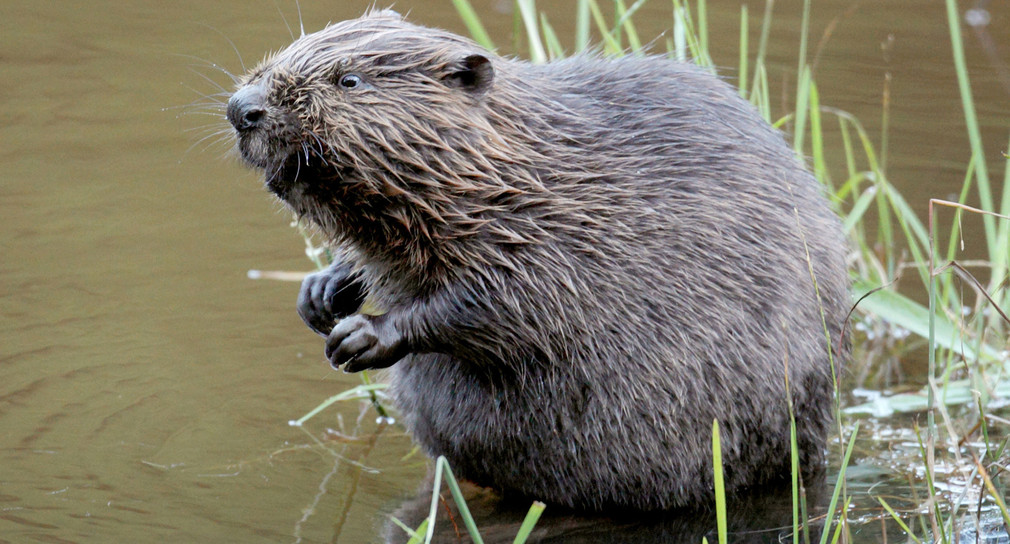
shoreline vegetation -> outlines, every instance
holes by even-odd
[[[978,520],[984,510],[1010,533],[1010,515],[1003,497],[1007,495],[1010,422],[993,413],[1010,398],[1010,287],[1010,160],[1001,176],[989,176],[993,157],[985,156],[965,60],[961,18],[954,0],[945,0],[953,63],[958,79],[970,153],[956,202],[931,199],[925,222],[891,183],[885,171],[889,99],[886,79],[881,101],[883,124],[877,145],[856,117],[821,102],[808,53],[811,0],[803,1],[799,50],[789,112],[772,115],[769,66],[765,62],[775,0],[765,0],[759,35],[750,36],[748,6],[741,6],[737,87],[741,96],[749,100],[771,124],[784,130],[825,190],[841,218],[851,244],[850,267],[854,305],[848,329],[856,349],[846,375],[861,384],[881,372],[882,351],[929,359],[925,385],[898,394],[862,393],[867,402],[842,404],[841,376],[836,376],[836,433],[831,442],[833,472],[837,472],[825,519],[809,519],[795,454],[793,460],[793,542],[850,542],[854,521],[847,516],[854,499],[846,487],[846,476],[862,418],[907,413],[925,415],[925,426],[911,426],[919,454],[915,466],[908,467],[910,490],[904,508],[896,509],[882,496],[872,497],[880,506],[879,520],[897,524],[911,542],[958,542],[970,527],[983,536]],[[664,54],[681,61],[690,60],[715,72],[710,51],[706,0],[578,0],[575,5],[574,48],[568,49],[533,0],[515,0],[514,38],[517,51],[521,41],[531,62],[544,62],[591,49],[605,55]],[[483,542],[446,461],[436,459],[430,518],[414,529],[396,521],[413,543],[430,542],[443,478],[446,482],[472,541]],[[654,41],[643,42],[634,25],[635,12],[647,2],[672,2],[672,31]],[[382,387],[362,371],[363,385],[337,394],[291,425],[299,426],[332,403],[352,399],[370,400],[384,421],[391,421],[382,405]],[[985,239],[969,242],[984,247],[986,258],[960,263],[956,257],[965,244],[961,226],[967,221],[981,221]],[[715,533],[720,543],[726,542],[726,503],[722,493],[717,421],[712,434],[717,490]],[[496,49],[469,0],[452,1],[474,40],[490,49]],[[926,306],[897,290],[898,277],[918,279],[929,298]],[[514,542],[525,543],[545,507],[534,503]],[[309,256],[322,269],[329,256],[300,225]],[[837,128],[841,148],[829,148],[824,134]],[[833,351],[840,338],[826,338],[826,349]],[[960,479],[955,486],[943,479]]]

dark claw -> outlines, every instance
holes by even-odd
[[[348,263],[335,263],[326,269],[308,276],[303,280],[297,303],[297,310],[304,322],[314,331],[324,337],[328,335],[337,321],[356,312],[364,301],[365,293],[363,286]]]

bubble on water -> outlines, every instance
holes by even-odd
[[[297,420],[289,420],[287,425],[294,427],[301,427],[302,425],[301,421]]]
[[[391,417],[387,416],[378,416],[376,420],[376,424],[385,425],[391,425],[395,424],[395,419]]]
[[[978,8],[966,10],[964,17],[966,24],[973,27],[982,27],[987,26],[990,22],[991,16],[987,10]]]

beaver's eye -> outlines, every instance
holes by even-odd
[[[359,75],[353,74],[346,74],[341,77],[339,81],[340,86],[346,89],[352,89],[357,88],[361,83],[361,79]]]

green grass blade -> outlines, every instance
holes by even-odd
[[[417,529],[412,529],[395,517],[390,516],[391,521],[398,527],[404,531],[410,537],[407,544],[421,544],[423,541],[423,534],[426,530],[428,519],[423,520]]]
[[[985,486],[990,495],[996,503],[1004,522],[1004,527],[1010,528],[1010,513],[1001,492],[995,486],[991,478],[982,466],[980,462],[976,459],[977,464],[984,481]]]
[[[551,60],[562,58],[565,56],[564,49],[559,40],[553,28],[549,23],[545,14],[541,12],[541,25],[547,47],[548,55]]]
[[[513,544],[524,544],[529,537],[536,524],[546,507],[545,503],[538,501],[534,501],[529,510],[521,525]]]
[[[741,97],[747,99],[748,67],[748,44],[749,40],[748,11],[747,3],[741,6],[740,31],[739,59],[738,72],[738,90]]]
[[[711,61],[709,54],[708,39],[707,9],[706,0],[698,0],[697,10],[698,16],[697,33],[700,49],[707,60],[710,65]]]
[[[902,529],[908,537],[912,539],[917,544],[922,544],[922,541],[914,535],[913,531],[907,526],[901,518],[882,497],[877,497],[880,504],[884,507],[894,520]]]
[[[294,426],[300,426],[313,417],[331,405],[342,400],[371,398],[371,394],[388,388],[388,384],[370,384],[368,385],[360,385],[342,392],[327,399],[315,408],[297,420],[289,421],[289,425]]]
[[[800,510],[800,495],[799,497],[800,484],[799,453],[798,440],[796,432],[796,425],[792,407],[792,402],[789,402],[790,420],[790,464],[791,472],[793,528],[793,540],[794,544],[799,544],[801,533],[799,525],[801,523]]]
[[[435,473],[433,477],[433,486],[430,506],[429,511],[429,515],[426,521],[428,523],[425,535],[424,544],[430,544],[432,540],[434,531],[439,501],[439,494],[442,483],[443,463],[444,457],[440,457],[436,460],[435,467]]]
[[[769,91],[767,76],[767,72],[763,64],[759,64],[756,68],[754,83],[750,98],[751,103],[754,104],[765,121],[771,122],[771,113]]]
[[[576,11],[575,28],[575,53],[581,53],[587,50],[590,44],[590,7],[587,0],[579,0]]]
[[[681,5],[679,0],[673,0],[673,9],[674,25],[673,27],[674,57],[678,62],[687,62],[689,57],[687,40],[688,33],[686,19],[687,21],[686,9]]]
[[[797,82],[797,103],[796,108],[798,112],[802,108],[806,104],[800,101],[804,93],[803,85],[804,87],[803,75],[805,71],[810,70],[807,61],[807,46],[809,34],[809,25],[811,0],[804,0],[803,7],[800,34],[800,40],[797,70],[797,77],[800,78]]]
[[[998,229],[995,247],[997,253],[989,255],[992,267],[990,286],[995,286],[1006,277],[1007,271],[1010,266],[1010,221],[1002,220]],[[1001,201],[999,213],[1005,216],[1010,216],[1010,158],[1005,163],[1005,167]],[[1010,307],[1010,290],[1003,296],[1004,306]],[[1006,148],[1010,153],[1010,141]]]
[[[494,50],[495,46],[489,35],[481,22],[479,17],[468,0],[453,0],[454,5],[468,31],[477,43],[490,50]]]
[[[427,531],[429,520],[427,519],[423,520],[416,530],[410,530],[401,522],[395,518],[392,518],[394,522],[400,527],[408,531],[408,533],[411,537],[406,544],[422,544],[424,541],[424,535]]]
[[[897,255],[892,224],[892,218],[890,205],[892,201],[887,198],[887,191],[889,187],[882,171],[874,166],[872,178],[879,188],[876,199],[878,224],[877,244],[883,248],[886,272],[887,277],[892,278],[896,275]],[[923,262],[921,258],[921,251],[912,250],[915,255],[916,262]],[[903,221],[903,216],[899,215],[898,220]]]
[[[472,541],[476,544],[484,544],[460,490],[457,482],[444,456],[439,456],[436,460],[431,503],[427,520],[428,524],[424,543],[429,544],[433,537],[439,501],[439,494],[443,480],[447,484],[452,495]]]
[[[718,540],[719,544],[726,544],[728,536],[727,525],[727,517],[723,467],[721,451],[721,444],[718,420],[713,420],[712,437],[713,469],[713,478],[715,497]]]
[[[599,32],[604,42],[604,51],[609,54],[614,55],[620,54],[622,49],[619,40],[615,38],[608,25],[596,0],[587,0],[590,12]]]
[[[928,316],[929,310],[913,300],[897,292],[882,289],[861,300],[858,306],[864,311],[875,314],[887,321],[898,325],[923,338],[929,338]],[[979,352],[961,342],[963,334],[957,327],[940,314],[935,321],[935,340],[937,345],[963,355],[967,360],[972,360],[980,356],[994,360],[1000,360],[1000,350],[987,344],[982,345]],[[858,300],[875,287],[858,278],[853,285],[853,298]]]
[[[928,325],[928,360],[927,383],[928,406],[927,410],[926,473],[930,475],[934,457],[934,451],[937,434],[935,419],[935,406],[936,354],[937,350],[936,337],[936,284],[934,243],[935,237],[933,218],[934,207],[931,200],[929,208],[929,222],[930,226],[929,239],[929,263],[928,302],[929,306]],[[937,497],[932,481],[932,476],[929,476],[931,497]],[[940,504],[934,503],[937,519],[940,517]],[[943,526],[942,522],[938,525]]]
[[[424,543],[429,544],[433,537],[439,501],[439,494],[443,480],[448,487],[469,535],[474,544],[484,544],[481,536],[456,479],[445,457],[440,455],[435,462],[435,470],[429,515],[425,521],[415,533],[425,532]],[[537,501],[531,507],[518,532],[515,543],[520,544],[525,542],[545,508],[545,504]],[[396,524],[411,534],[411,530],[401,523]],[[410,542],[415,542],[413,537]]]
[[[436,461],[435,468],[435,473],[433,479],[433,485],[431,501],[429,511],[429,515],[427,519],[428,526],[425,535],[424,544],[430,544],[433,537],[437,513],[437,509],[439,502],[439,493],[442,485],[443,469],[443,465],[442,461],[444,458],[440,456]]]
[[[873,143],[865,129],[860,122],[850,115],[846,114],[851,125],[856,129],[859,141],[862,145],[864,156],[867,161],[868,170],[875,173],[882,171],[875,151],[873,147]]]
[[[536,9],[534,0],[516,0],[522,20],[527,36],[530,49],[530,59],[532,63],[541,64],[547,62],[547,56],[539,34],[539,27],[537,23]]]
[[[836,544],[840,541],[843,529],[845,526],[844,520],[839,519],[841,521],[837,524],[831,540],[831,544]],[[851,505],[851,497],[846,499],[842,512],[847,512]]]
[[[914,429],[921,455],[928,460],[924,465],[924,475],[927,485],[930,497],[938,497],[934,480],[933,466],[930,461],[931,457],[929,451],[923,441],[917,424],[914,424]],[[933,534],[934,541],[938,541],[943,544],[947,544],[947,536],[945,532],[939,530],[939,527],[944,526],[943,514],[940,502],[933,500],[929,508],[930,519],[929,520],[934,529]]]
[[[803,157],[804,153],[803,147],[804,143],[810,95],[811,75],[809,67],[804,66],[800,73],[800,79],[798,87],[797,102],[794,120],[795,122],[793,135],[794,145],[794,149],[798,156]]]
[[[885,80],[883,92],[882,103],[880,146],[880,159],[881,169],[886,172],[887,164],[889,135],[890,117],[890,87],[891,75],[888,71],[885,75]]]
[[[816,84],[811,80],[808,87],[809,91],[808,95],[811,142],[811,153],[814,175],[829,192],[833,192],[831,180],[827,165],[823,136],[822,120],[820,108],[819,95]]]
[[[630,9],[626,9],[623,0],[615,0],[615,3],[618,19],[615,25],[615,30],[620,27],[627,34],[630,47],[632,51],[642,55],[642,44],[637,34],[637,32],[630,18],[635,11],[644,4],[648,0],[638,0]]]
[[[843,221],[843,228],[844,232],[848,233],[852,232],[857,225],[861,224],[862,218],[869,207],[875,199],[876,195],[876,187],[871,187],[859,196],[853,204],[849,212],[845,217]],[[861,174],[857,174],[856,178],[861,179],[865,179]]]
[[[957,241],[961,238],[962,209],[956,207],[949,231],[948,243],[945,262],[954,261],[959,245]],[[974,170],[975,160],[969,161],[966,173],[957,202],[961,204],[966,204],[969,191]]]
[[[758,70],[764,70],[766,54],[772,19],[774,0],[766,0],[764,14],[762,20],[762,25],[757,55],[755,62],[755,85],[758,85]],[[771,119],[769,114],[765,119]]]
[[[992,194],[983,144],[970,84],[965,58],[963,41],[960,29],[961,20],[955,0],[946,0],[948,25],[951,38],[953,56],[971,149],[975,158],[979,200],[982,209],[994,212]],[[1002,252],[996,245],[997,240],[995,218],[990,216],[984,216],[983,220],[990,257]]]
[[[379,400],[377,392],[385,387],[379,387],[381,388],[367,390],[370,402],[371,402],[379,417],[386,419],[391,419],[389,414]],[[365,386],[369,386],[374,385],[368,371],[361,371],[359,375],[362,382]],[[367,297],[360,311],[365,312],[365,305],[369,302]],[[387,386],[389,384],[380,384],[383,386]]]
[[[436,462],[444,467],[443,475],[466,527],[469,535],[475,544],[484,544],[481,537],[460,489],[457,481],[447,461],[444,456],[439,456]]]
[[[707,47],[702,45],[697,27],[691,15],[690,7],[687,1],[674,0],[674,27],[675,41],[678,45],[677,50],[677,57],[680,62],[692,61],[697,65],[705,68],[714,75],[716,72]]]
[[[912,255],[912,260],[916,263],[925,263],[927,256],[923,248],[929,248],[929,240],[926,228],[918,218],[902,195],[889,184],[885,182],[879,185],[897,220],[905,236],[907,248]],[[928,272],[923,266],[916,267],[924,286],[928,281]],[[889,276],[893,277],[895,271],[888,269]]]
[[[850,178],[855,175],[856,170],[855,163],[855,158],[851,138],[846,120],[843,118],[839,117],[840,132],[842,137],[846,163],[847,174]]]
[[[844,487],[844,480],[846,471],[859,429],[859,422],[857,422],[851,433],[850,437],[842,462],[832,496],[829,503],[828,510],[828,517],[822,530],[820,544],[826,544],[829,536],[833,518],[836,508],[840,492]],[[840,516],[845,514],[843,512]]]

